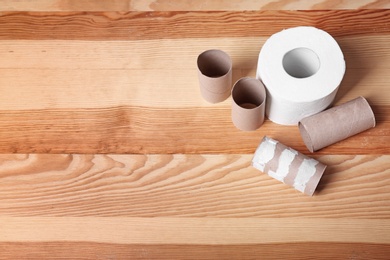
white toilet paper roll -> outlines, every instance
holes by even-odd
[[[339,46],[332,36],[322,30],[312,27],[296,27],[281,31],[273,35],[266,41],[261,50],[259,55],[257,71],[257,78],[263,81],[267,91],[267,96],[266,115],[273,122],[284,125],[296,125],[303,118],[317,113],[328,107],[334,99],[345,72],[345,63],[343,54]]]

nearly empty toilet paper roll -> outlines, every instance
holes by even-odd
[[[296,27],[281,31],[273,35],[266,41],[261,50],[259,55],[257,71],[257,78],[261,80],[265,86],[267,91],[267,96],[266,115],[272,121],[279,124],[288,125],[295,125],[303,118],[317,113],[328,107],[334,99],[345,72],[345,63],[343,53],[334,38],[325,31],[312,27]]]
[[[252,162],[253,167],[286,184],[287,184],[304,193],[311,196],[314,192],[327,166],[318,161],[302,154],[293,149],[286,146],[277,141],[265,136],[256,150]]]

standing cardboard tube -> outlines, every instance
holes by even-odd
[[[357,134],[375,126],[375,116],[369,104],[366,99],[362,97],[359,97],[341,105],[329,109],[317,114],[302,119],[299,123],[299,129],[303,140],[309,151],[313,152]]]
[[[252,163],[253,167],[267,174],[275,179],[293,187],[297,190],[310,196],[312,196],[327,166],[318,161],[302,154],[295,150],[286,146],[279,142],[265,136],[256,150]]]
[[[221,102],[225,100],[230,96],[232,84],[232,62],[230,56],[226,53],[220,50],[213,49],[205,51],[199,55],[197,60],[198,74],[201,96],[207,101],[211,103],[216,103]]]
[[[239,129],[245,131],[252,131],[257,129],[263,124],[264,120],[266,93],[264,86],[261,81],[250,77],[246,77],[238,80],[234,85],[232,91],[232,120],[234,125]]]

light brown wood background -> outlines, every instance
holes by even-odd
[[[0,259],[324,259],[390,259],[390,2],[381,0],[329,1],[229,1],[205,0],[197,1],[149,0],[83,1],[61,0],[0,1]],[[345,55],[347,71],[335,101],[340,104],[361,95],[368,99],[376,115],[377,124],[375,128],[310,155],[329,165],[314,196],[310,198],[250,167],[253,152],[265,134],[308,155],[296,127],[280,126],[268,121],[256,132],[241,132],[233,126],[230,119],[230,99],[213,106],[200,97],[196,72],[196,56],[205,49],[219,48],[229,53],[234,61],[233,77],[255,76],[258,51],[267,38],[281,29],[301,25],[310,25],[326,30],[337,39]]]

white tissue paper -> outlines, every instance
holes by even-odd
[[[261,80],[266,87],[267,93],[266,115],[273,122],[284,125],[297,125],[301,119],[319,112],[328,107],[334,99],[345,72],[345,63],[343,54],[339,46],[333,37],[324,31],[313,27],[296,27],[281,31],[273,35],[266,41],[261,50],[259,55],[257,71],[257,78]]]

